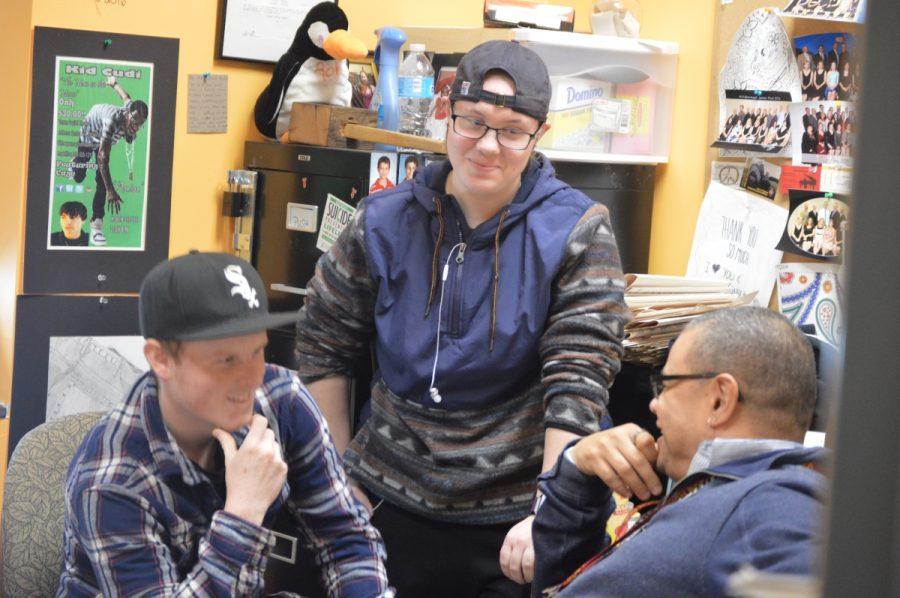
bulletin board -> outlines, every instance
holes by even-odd
[[[778,267],[776,281],[776,291],[771,294],[769,308],[781,312],[799,324],[815,323],[818,335],[830,341],[840,337],[843,327],[840,308],[828,311],[830,296],[842,297],[842,289],[837,271],[822,264],[837,259],[825,257],[807,257],[798,252],[785,252]],[[736,36],[748,15],[759,9],[769,9],[773,11],[784,8],[787,2],[782,0],[716,0],[717,12],[713,52],[708,129],[710,143],[718,134],[722,123],[719,82],[720,73],[727,61]],[[864,26],[859,24],[824,20],[795,18],[779,15],[785,31],[792,42],[797,37],[830,32],[845,32],[861,40]],[[745,157],[728,157],[720,155],[719,149],[710,146],[707,152],[706,174],[708,180],[715,179],[715,183],[734,184],[734,176],[746,180],[748,163]],[[773,193],[765,200],[790,211],[791,206],[788,194],[782,185]],[[781,170],[785,177],[785,167],[793,164],[791,157],[765,158],[765,163]],[[823,198],[819,201],[835,203],[837,195],[829,193],[812,194]],[[735,175],[724,181],[719,175],[722,171],[732,171]],[[803,308],[800,317],[788,312],[799,306]],[[832,276],[835,283],[824,282],[819,284],[821,278]],[[792,126],[799,126],[796,112]],[[783,238],[777,249],[783,249],[785,244]],[[790,188],[797,189],[802,187],[795,182]],[[719,169],[713,170],[713,162],[719,163]],[[738,173],[741,168],[745,171],[742,176]],[[823,273],[818,270],[829,270]]]
[[[719,121],[718,75],[726,60],[735,35],[748,14],[759,8],[783,8],[788,3],[783,0],[736,0],[729,2],[717,1],[717,10],[715,36],[713,42],[712,81],[710,92],[710,106],[708,128],[710,135],[717,130]],[[836,29],[840,29],[859,36],[862,32],[863,27],[853,23],[824,21],[782,17],[787,33],[791,38]],[[711,175],[711,164],[713,160],[719,160],[717,148],[708,148],[706,177]],[[788,208],[788,200],[779,196],[775,198],[777,204]]]

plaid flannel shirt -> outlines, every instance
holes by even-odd
[[[274,537],[268,528],[284,507],[288,509],[302,543],[316,552],[325,586],[330,597],[390,596],[384,565],[385,549],[364,508],[352,497],[342,466],[317,406],[292,371],[267,364],[263,385],[257,390],[254,410],[266,417],[284,451],[289,474],[281,493],[268,511],[261,527],[223,511],[225,499],[205,472],[185,456],[165,427],[158,400],[156,378],[149,372],[136,383],[123,405],[104,416],[78,449],[67,476],[64,545],[65,558],[57,596],[117,595],[251,596],[264,594],[263,574]],[[234,434],[239,445],[249,430],[246,426]]]

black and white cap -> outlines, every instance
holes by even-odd
[[[208,340],[240,336],[295,322],[298,316],[296,312],[269,314],[264,282],[253,266],[244,260],[229,254],[192,251],[188,254],[160,263],[149,272],[141,285],[139,301],[140,328],[143,337],[161,340]]]
[[[451,87],[450,96],[451,102],[461,100],[476,102],[483,101],[500,106],[508,107],[515,111],[531,116],[542,122],[546,121],[551,95],[550,79],[546,65],[535,52],[515,42],[499,40],[493,40],[478,45],[463,56],[456,71],[456,77]],[[485,75],[496,69],[505,73],[513,80],[516,90],[515,96],[499,95],[482,89]]]

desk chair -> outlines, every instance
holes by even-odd
[[[67,416],[41,425],[27,433],[19,442],[9,462],[3,504],[2,529],[2,561],[0,565],[0,594],[9,597],[52,597],[56,592],[63,559],[63,544],[65,475],[76,449],[101,416],[100,411]]]

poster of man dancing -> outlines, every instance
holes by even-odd
[[[48,230],[48,248],[94,250],[106,249],[125,250],[143,250],[145,229],[152,85],[153,64],[58,57],[56,61],[55,98],[56,116],[53,135],[52,183],[50,193],[50,215]],[[50,242],[58,223],[57,214],[65,202],[87,203],[88,196],[90,200],[89,218],[85,222],[88,244],[59,244]]]

